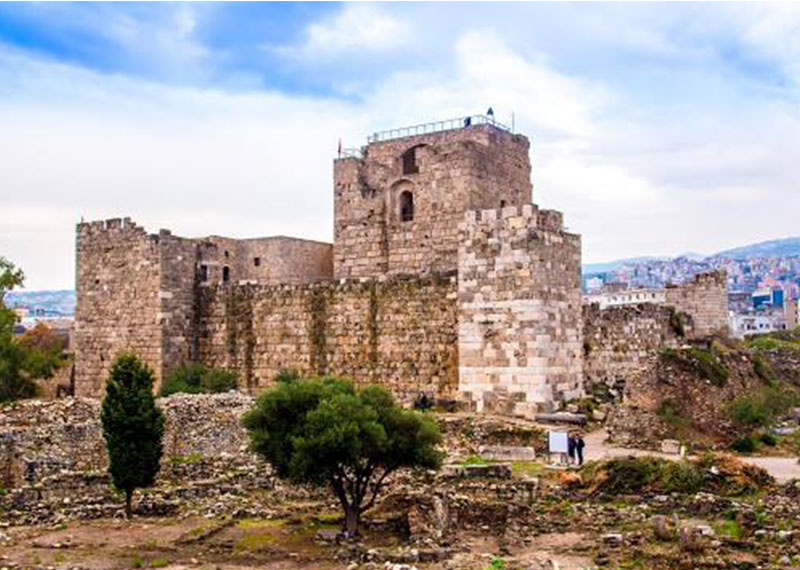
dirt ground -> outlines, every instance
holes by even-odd
[[[260,567],[277,570],[326,569],[345,568],[344,564],[331,564],[327,546],[314,540],[317,531],[331,526],[318,520],[231,520],[196,517],[183,519],[161,518],[135,518],[130,522],[115,520],[77,521],[51,529],[33,528],[10,528],[5,531],[11,541],[11,545],[0,543],[0,565],[73,567],[92,569],[164,568],[229,569]]]
[[[231,570],[257,568],[273,570],[330,570],[347,568],[350,563],[333,561],[336,546],[315,540],[318,531],[339,528],[323,517],[270,520],[244,519],[239,521],[193,517],[180,520],[173,518],[135,518],[130,522],[115,520],[80,521],[50,529],[17,527],[5,530],[12,544],[0,545],[0,566],[98,569],[96,570],[142,568]],[[588,543],[583,535],[569,532],[541,535],[528,547],[516,553],[521,558],[551,559],[562,570],[577,570],[591,566],[591,558],[578,552]],[[485,568],[499,547],[494,538],[477,535],[464,537],[463,551],[455,556],[467,567]],[[366,535],[363,540],[375,545],[388,545],[392,537]],[[442,568],[442,563],[414,563],[420,569]]]

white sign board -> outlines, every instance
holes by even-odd
[[[549,453],[568,453],[568,433],[566,432],[549,431]]]

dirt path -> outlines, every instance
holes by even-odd
[[[651,456],[669,459],[678,459],[677,455],[614,446],[605,442],[608,435],[604,429],[588,433],[585,437],[586,447],[584,451],[586,461],[633,455],[638,456]],[[797,457],[753,457],[739,456],[740,460],[763,468],[769,472],[780,484],[793,479],[800,479],[800,465]]]

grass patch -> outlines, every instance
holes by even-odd
[[[165,558],[156,558],[152,560],[151,559],[150,566],[152,568],[161,568],[165,567],[169,565],[169,561]]]
[[[746,346],[753,349],[761,351],[788,351],[796,354],[800,354],[800,326],[792,331],[777,331],[767,334],[748,337],[745,342]]]
[[[130,564],[131,568],[142,568],[144,564],[142,557],[138,554],[134,554],[131,559],[131,563]]]
[[[744,531],[741,525],[734,519],[726,519],[712,525],[716,533],[720,536],[738,540],[742,539],[744,536]]]
[[[714,385],[718,387],[724,387],[727,383],[729,372],[721,358],[713,351],[696,347],[692,347],[684,349],[676,349],[666,348],[660,353],[663,360],[681,365],[684,369],[688,370],[709,381]]]
[[[460,465],[468,466],[473,465],[486,465],[491,464],[499,462],[498,461],[490,459],[477,455],[470,455],[460,462]]]
[[[242,519],[237,523],[237,527],[244,530],[271,528],[280,528],[286,524],[286,520],[276,519],[257,519],[251,518],[249,519]]]
[[[203,454],[199,453],[191,453],[184,456],[177,455],[170,458],[170,462],[173,466],[186,465],[191,465],[199,463],[203,458]]]
[[[775,383],[775,377],[767,362],[760,356],[756,355],[752,361],[753,373],[766,384],[764,385],[773,386]]]
[[[535,461],[514,461],[512,464],[512,474],[515,478],[532,477],[538,476],[544,468],[543,464]]]
[[[727,411],[730,419],[742,428],[751,429],[768,426],[776,417],[785,413],[800,402],[800,397],[797,392],[784,387],[766,386],[760,389],[740,396],[729,403]]]
[[[661,402],[657,411],[658,417],[666,424],[674,429],[681,429],[689,427],[691,424],[691,420],[683,415],[677,402],[670,398],[666,398]]]

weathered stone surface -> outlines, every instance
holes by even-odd
[[[580,237],[564,230],[560,213],[525,205],[467,213],[460,233],[458,293],[459,313],[459,391],[464,399],[472,402],[475,409],[531,417],[543,406],[582,395],[581,301],[580,296]]]
[[[78,224],[77,233],[76,394],[83,396],[101,396],[110,364],[121,350],[134,351],[154,368],[158,383],[176,366],[193,361],[232,368],[240,374],[244,390],[251,393],[268,386],[282,367],[305,373],[349,376],[361,383],[382,383],[407,402],[423,393],[434,399],[464,399],[478,407],[527,416],[581,394],[580,289],[580,237],[564,231],[561,213],[532,206],[528,138],[487,124],[372,143],[363,149],[362,158],[343,158],[334,162],[334,245],[280,237],[239,240],[216,236],[200,239],[178,238],[165,229],[151,236],[128,219]]]
[[[480,446],[479,451],[481,456],[488,459],[502,461],[533,461],[536,457],[536,453],[534,447],[512,446],[501,446],[496,445],[492,446]]]

